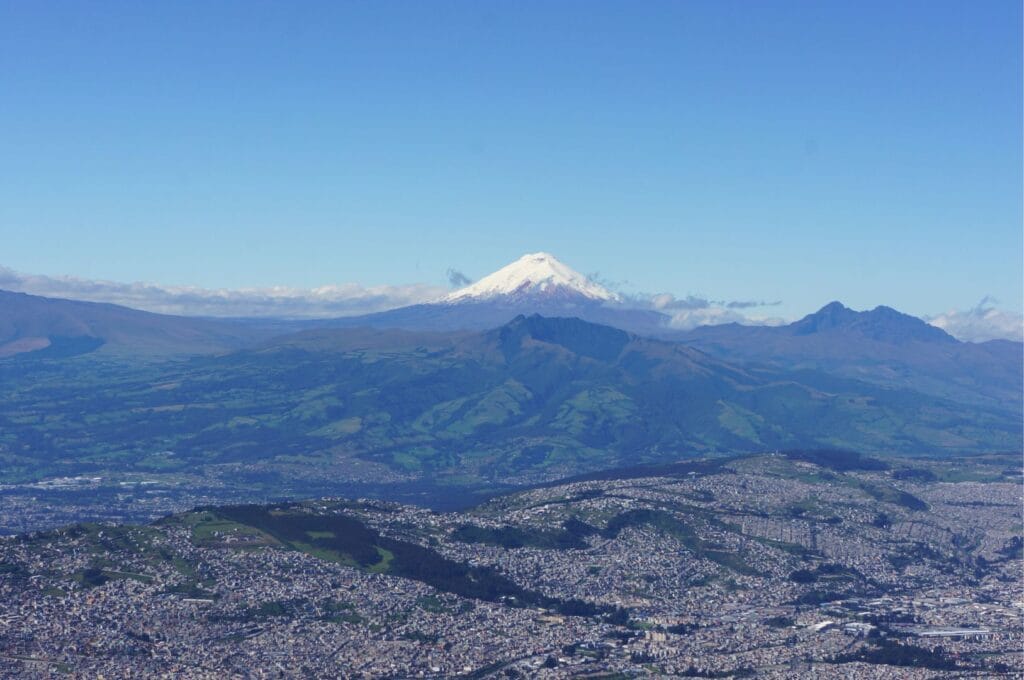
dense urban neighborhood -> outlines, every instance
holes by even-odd
[[[880,461],[853,455],[793,452],[683,463],[654,470],[632,469],[499,496],[467,511],[442,513],[385,501],[330,499],[271,505],[206,506],[144,525],[82,524],[9,536],[0,541],[0,673],[10,676],[151,677],[636,677],[651,676],[807,678],[830,677],[908,678],[1017,676],[1022,673],[1021,480],[1006,457],[979,458],[966,464],[916,460]]]

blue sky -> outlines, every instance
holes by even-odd
[[[478,278],[529,251],[549,250],[577,269],[621,283],[626,290],[783,301],[763,314],[796,317],[837,298],[858,309],[887,304],[919,316],[972,307],[986,294],[1016,313],[1022,305],[1021,7],[1019,2],[515,2],[374,2],[341,3],[179,2],[0,2],[0,265],[20,272],[219,288],[340,284],[444,284],[448,267]]]

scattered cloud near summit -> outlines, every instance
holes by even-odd
[[[353,283],[330,285],[309,289],[279,286],[264,288],[233,289],[210,289],[143,283],[123,283],[64,276],[31,275],[0,267],[0,289],[51,297],[111,303],[158,313],[200,316],[243,317],[317,318],[365,314],[435,300],[448,292],[444,287],[419,284],[400,286],[365,286]]]
[[[473,283],[473,279],[470,278],[462,272],[453,268],[449,268],[446,272],[446,276],[452,288],[461,288],[469,285]]]
[[[655,309],[664,310],[671,310],[678,309],[687,310],[721,308],[726,309],[744,309],[777,306],[781,305],[781,301],[737,300],[732,301],[714,300],[698,296],[689,295],[684,298],[678,298],[668,292],[644,296],[639,296],[638,299],[645,300]]]
[[[28,275],[0,265],[0,289],[51,297],[110,303],[152,312],[192,316],[231,317],[326,318],[367,314],[437,300],[449,291],[446,287],[423,284],[368,286],[352,283],[303,288],[278,286],[240,289],[211,289],[189,286],[171,286],[153,283],[124,283],[67,276]],[[631,307],[661,311],[670,317],[669,324],[679,329],[733,322],[752,324],[785,323],[780,319],[764,319],[746,315],[737,310],[779,304],[748,301],[718,301],[691,295],[679,299],[671,294],[622,294],[622,304]],[[451,287],[458,288],[471,284],[473,280],[457,268],[449,268],[445,275]]]
[[[730,308],[719,306],[710,306],[702,309],[686,309],[674,312],[671,316],[669,323],[672,327],[682,330],[689,330],[698,326],[715,325],[730,323],[738,323],[744,325],[771,326],[778,326],[788,324],[790,320],[779,317],[755,316],[748,316],[740,313]]]
[[[723,300],[714,300],[700,296],[689,295],[679,298],[669,293],[662,293],[650,295],[638,295],[631,298],[638,306],[646,307],[670,315],[669,325],[681,330],[688,330],[697,326],[736,323],[751,325],[781,325],[788,322],[784,319],[771,317],[751,316],[737,311],[781,305],[780,301],[768,302],[764,301],[744,300],[729,301]]]
[[[760,300],[741,300],[737,301],[730,301],[724,304],[728,309],[742,309],[764,307],[778,306],[782,304],[781,300],[771,301],[771,302]]]
[[[65,276],[30,275],[0,266],[0,289],[51,297],[110,303],[153,312],[193,316],[232,317],[323,318],[360,315],[438,300],[449,291],[448,287],[424,284],[368,286],[351,283],[302,288],[280,286],[242,289],[212,289],[144,283],[124,283]],[[781,304],[777,301],[740,300],[726,301],[691,295],[677,297],[671,294],[621,294],[623,306],[660,311],[669,316],[669,326],[685,331],[698,326],[737,323],[749,325],[782,325],[792,320],[756,313]],[[987,295],[973,309],[953,310],[923,319],[963,341],[980,342],[995,339],[1024,340],[1024,314],[995,308],[996,300]],[[449,269],[446,274],[452,288],[468,285],[473,281],[459,270]]]
[[[997,301],[990,296],[986,296],[974,307],[967,310],[950,310],[944,313],[925,318],[929,323],[942,329],[962,341],[979,342],[996,339],[1006,339],[1024,342],[1024,315],[997,309],[993,306]]]

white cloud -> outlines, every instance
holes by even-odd
[[[737,323],[748,325],[782,325],[789,321],[776,317],[769,317],[761,315],[749,315],[739,310],[744,310],[777,306],[780,302],[748,301],[744,300],[738,301],[715,300],[701,296],[689,295],[680,298],[670,293],[642,294],[622,294],[626,305],[647,309],[652,309],[667,314],[670,318],[668,323],[671,327],[682,330],[689,330],[698,326]]]
[[[669,326],[682,330],[688,330],[698,326],[711,325],[718,325],[728,323],[751,323],[751,320],[736,311],[719,307],[710,307],[680,310],[673,313],[669,322]]]
[[[448,291],[443,287],[420,284],[401,286],[364,286],[353,283],[330,285],[309,289],[285,287],[234,289],[208,289],[196,287],[166,286],[148,283],[123,283],[63,276],[28,275],[0,266],[0,289],[45,296],[117,304],[153,312],[186,315],[228,317],[321,318],[365,314],[438,299]]]
[[[689,295],[684,298],[678,298],[669,292],[650,295],[638,295],[633,300],[641,305],[648,305],[654,309],[661,311],[682,310],[686,311],[695,310],[706,310],[717,303],[703,297]]]
[[[987,295],[974,308],[967,310],[950,310],[942,314],[925,318],[929,323],[942,329],[962,341],[979,342],[995,339],[1006,339],[1024,342],[1024,314],[997,309],[991,305],[996,301]]]
[[[50,297],[109,303],[160,313],[193,316],[233,317],[326,318],[372,313],[414,304],[436,301],[449,291],[443,287],[423,284],[368,286],[353,283],[327,285],[315,288],[273,287],[234,289],[211,289],[189,286],[170,286],[152,283],[125,283],[68,276],[53,276],[25,274],[0,265],[0,289]],[[680,298],[667,293],[653,295],[643,294],[623,296],[623,306],[658,310],[670,316],[670,326],[681,329],[724,323],[771,324],[777,320],[751,317],[739,312],[751,304],[711,300],[691,295]]]
[[[747,325],[774,326],[783,326],[792,323],[793,320],[775,316],[768,317],[762,316],[753,316],[751,317],[747,317],[743,323]]]

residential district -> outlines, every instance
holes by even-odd
[[[961,470],[940,462],[855,470],[773,454],[669,473],[571,482],[497,497],[468,511],[441,513],[397,503],[329,499],[265,506],[205,507],[145,525],[82,524],[0,538],[0,675],[5,677],[202,678],[694,677],[853,678],[1020,677],[1024,672],[1021,487],[1019,478],[995,469]]]

